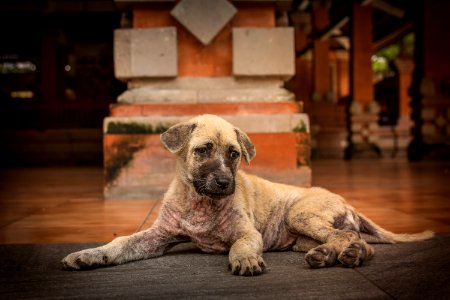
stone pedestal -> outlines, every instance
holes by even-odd
[[[432,145],[448,145],[450,141],[450,93],[447,95],[440,93],[438,88],[433,80],[427,79],[423,79],[421,88],[422,94],[421,121],[422,126],[421,127],[422,140],[425,144]],[[450,83],[440,83],[443,84],[447,84],[447,87],[450,87]]]
[[[347,137],[345,107],[337,104],[321,102],[314,102],[309,105],[309,113],[311,120],[311,124],[312,154],[314,158],[337,159],[342,159],[344,156],[344,152],[347,145]]]
[[[128,82],[128,90],[118,97],[118,104],[111,105],[111,116],[105,119],[104,125],[105,179],[105,198],[141,198],[161,196],[173,176],[175,164],[172,155],[164,149],[159,140],[159,135],[170,126],[199,114],[209,113],[221,116],[247,132],[256,146],[257,156],[250,167],[245,167],[250,172],[262,172],[293,171],[296,185],[310,185],[309,154],[309,121],[295,101],[294,95],[283,87],[285,81],[295,75],[294,50],[294,30],[289,27],[275,27],[276,1],[254,1],[247,3],[222,0],[140,1],[115,1],[124,9],[133,11],[132,29],[118,29],[115,33],[115,70],[117,78]]]
[[[378,122],[380,109],[378,105],[375,101],[371,102],[366,106],[362,106],[360,103],[355,101],[351,105],[349,112],[349,121],[350,125],[349,132],[349,144],[346,150],[345,158],[376,158],[381,156],[381,149],[379,145],[379,127]]]
[[[412,140],[411,129],[414,123],[411,120],[409,116],[401,116],[398,120],[396,126],[387,126],[379,127],[378,132],[379,139],[378,140],[378,145],[382,153],[383,157],[388,158],[401,158],[403,159],[407,157],[407,150],[409,145]]]

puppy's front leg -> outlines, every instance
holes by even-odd
[[[241,235],[235,242],[232,246],[229,252],[229,264],[232,274],[236,275],[247,276],[259,275],[263,272],[266,266],[262,256],[263,242],[261,234],[257,230],[251,231]]]
[[[118,237],[111,242],[103,246],[79,251],[68,255],[62,260],[63,268],[68,269],[76,270],[83,269],[88,269],[110,265],[116,265],[131,261],[139,260],[162,255],[169,244],[177,242],[177,239],[171,234],[163,230],[160,227],[156,226],[144,231],[142,231],[129,236]]]

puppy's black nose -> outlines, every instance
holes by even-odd
[[[218,177],[214,179],[218,187],[224,190],[229,187],[231,180],[225,177]]]

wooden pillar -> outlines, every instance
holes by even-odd
[[[296,59],[296,68],[295,87],[296,99],[303,102],[305,106],[305,111],[307,108],[309,106],[311,101],[312,87],[313,82],[312,81],[312,61],[310,52],[309,52]]]
[[[349,131],[348,147],[345,153],[347,159],[360,157],[365,158],[372,158],[381,156],[381,151],[378,145],[379,133],[378,122],[379,106],[374,100],[373,71],[372,73],[371,57],[373,53],[372,38],[372,8],[371,4],[366,5],[356,2],[352,4],[351,29],[350,71],[350,93],[351,103],[349,109],[348,127]]]
[[[349,96],[350,90],[350,86],[349,55],[348,51],[336,51],[337,79],[337,95],[338,99],[344,98]]]
[[[355,101],[361,104],[363,108],[373,101],[374,97],[373,75],[371,65],[371,57],[373,53],[372,40],[372,5],[366,5],[364,6],[360,3],[353,3],[352,8],[351,31],[351,93],[352,101]]]
[[[399,95],[398,99],[399,109],[399,117],[395,127],[385,127],[380,129],[380,138],[383,152],[386,154],[390,153],[390,157],[405,158],[407,154],[407,148],[412,139],[411,131],[413,124],[411,120],[411,98],[409,94],[412,82],[412,73],[414,68],[414,64],[412,60],[407,58],[400,58],[394,61],[398,71],[398,83]]]
[[[416,0],[415,30],[415,65],[413,89],[413,117],[414,125],[413,132],[414,138],[408,149],[409,159],[416,160],[430,157],[447,159],[450,155],[450,86],[449,82],[450,74],[450,62],[448,58],[450,51],[450,24],[448,20],[448,12],[450,8],[450,2],[438,0]]]
[[[311,102],[312,86],[312,68],[311,51],[298,56],[296,56],[296,74],[292,80],[293,88],[297,100],[303,103],[305,110],[307,109]],[[311,18],[310,14],[304,13],[299,13],[291,17],[295,27],[295,51],[297,53],[305,49],[308,45],[308,36],[311,30]]]
[[[312,15],[313,33],[314,38],[313,45],[313,85],[314,83],[313,101],[322,101],[327,99],[330,91],[330,77],[329,54],[329,43],[328,39],[318,39],[319,35],[329,24],[328,10],[323,1],[317,0],[313,2],[313,11]]]
[[[414,62],[410,59],[397,59],[395,62],[398,71],[399,81],[399,118],[410,118],[411,113],[411,109],[410,104],[411,98],[409,92],[412,82],[412,73],[414,69]]]

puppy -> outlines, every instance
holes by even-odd
[[[373,256],[374,250],[367,242],[390,243],[416,241],[430,238],[434,235],[431,231],[415,234],[395,234],[383,229],[354,209],[340,196],[321,188],[303,188],[270,182],[255,176],[248,175],[238,169],[242,159],[249,163],[255,157],[255,148],[246,134],[223,119],[212,115],[203,115],[173,126],[161,135],[161,141],[169,151],[176,155],[176,175],[165,195],[159,215],[151,228],[125,237],[119,237],[104,246],[72,253],[61,261],[65,269],[81,269],[120,264],[127,262],[161,256],[173,245],[183,242],[192,242],[205,252],[229,253],[229,266],[233,275],[260,275],[266,266],[261,254],[266,251],[291,249],[306,252],[305,259],[312,268],[328,267],[339,263],[348,267],[356,267]]]

